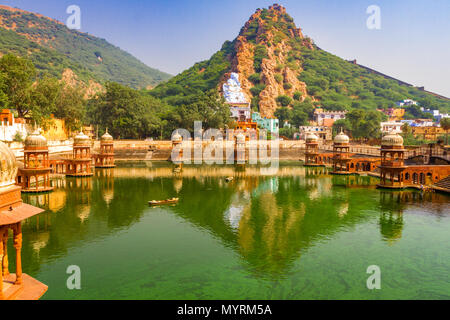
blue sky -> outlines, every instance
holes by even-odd
[[[345,59],[357,59],[359,63],[413,84],[450,97],[450,0],[290,0],[270,1],[256,0],[100,0],[4,0],[0,3],[39,13],[65,22],[68,16],[65,9],[71,4],[79,5],[82,13],[82,31],[103,38],[129,52],[150,66],[176,75],[196,62],[207,59],[220,48],[224,40],[233,40],[253,12],[258,8],[267,7],[276,2],[286,7],[288,12],[305,34],[313,38],[318,46]],[[381,10],[381,30],[369,30],[366,26],[368,5],[378,5]]]

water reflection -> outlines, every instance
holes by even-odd
[[[405,223],[403,215],[410,207],[428,208],[437,215],[449,214],[449,197],[437,194],[423,194],[413,191],[392,192],[375,190],[376,179],[370,177],[352,176],[331,176],[325,168],[307,168],[295,166],[283,166],[276,172],[255,167],[236,170],[232,166],[222,167],[184,167],[183,174],[174,177],[171,166],[158,164],[152,166],[132,167],[98,170],[93,178],[74,178],[57,180],[55,192],[44,195],[24,195],[24,201],[46,209],[44,213],[27,221],[24,226],[25,237],[23,254],[24,264],[32,274],[48,261],[68,253],[72,248],[117,232],[139,222],[148,209],[147,201],[153,199],[164,199],[176,196],[180,198],[179,205],[163,208],[167,213],[178,217],[199,229],[205,230],[239,255],[244,265],[256,276],[271,279],[285,277],[296,261],[318,242],[331,241],[336,234],[353,228],[360,223],[377,219],[381,235],[390,244],[400,241]],[[231,176],[237,177],[228,184],[224,178]]]

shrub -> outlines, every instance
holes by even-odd
[[[283,77],[282,75],[277,73],[277,74],[274,75],[275,80],[279,83],[282,83],[283,81]]]
[[[249,76],[248,80],[254,84],[258,84],[261,80],[261,76],[260,73],[255,73],[250,76]]]
[[[259,45],[255,47],[254,56],[254,68],[256,72],[261,72],[261,66],[263,59],[268,58],[268,53],[266,47],[263,45]]]
[[[255,86],[250,89],[251,92],[254,97],[258,97],[260,94],[266,87],[264,84],[259,84]]]
[[[276,98],[277,103],[284,107],[285,107],[289,106],[292,101],[292,98],[288,96],[284,95],[281,95]]]
[[[303,95],[303,93],[299,91],[295,91],[297,92],[294,92],[293,96],[294,100],[300,101]]]
[[[280,63],[278,63],[275,68],[275,71],[280,72],[284,69],[284,65]]]
[[[284,87],[285,90],[289,90],[292,89],[292,84],[288,83],[284,83],[283,87]]]

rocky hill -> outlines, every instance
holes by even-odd
[[[259,9],[251,16],[234,41],[226,41],[220,50],[208,60],[196,64],[167,82],[156,87],[151,93],[173,105],[187,104],[197,92],[212,89],[222,90],[223,83],[228,80],[232,72],[238,73],[244,94],[254,110],[259,110],[263,116],[272,117],[277,109],[283,106],[292,107],[305,101],[331,110],[352,109],[372,110],[394,106],[396,101],[411,98],[428,107],[438,108],[444,111],[450,110],[449,100],[439,98],[413,87],[401,85],[397,81],[384,77],[329,53],[316,46],[313,40],[303,35],[302,30],[296,26],[292,17],[288,15],[285,8],[279,5],[274,5],[266,9]]]
[[[62,23],[44,16],[5,6],[0,5],[0,55],[10,53],[30,58],[39,70],[59,77],[70,68],[76,76],[87,83],[91,80],[100,83],[111,81],[136,88],[150,88],[170,78],[170,75],[147,66],[131,55],[106,41],[88,34],[69,29]]]

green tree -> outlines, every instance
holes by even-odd
[[[139,139],[144,137],[150,133],[158,133],[160,128],[159,123],[160,119],[157,115],[158,109],[160,102],[152,97],[145,97],[138,91],[133,89],[113,82],[106,83],[106,92],[100,94],[96,97],[90,100],[88,104],[88,118],[92,123],[97,124],[104,128],[108,127],[111,133],[118,138],[133,139]]]
[[[275,117],[279,119],[279,122],[282,126],[286,120],[287,121],[288,121],[292,119],[293,115],[293,111],[287,107],[281,107],[283,108],[278,108],[275,112]]]
[[[441,119],[440,123],[441,127],[445,130],[446,134],[446,145],[448,145],[448,132],[450,129],[450,118],[444,118],[442,119]]]
[[[14,55],[7,54],[0,59],[0,73],[2,73],[3,83],[3,91],[8,97],[10,107],[16,109],[19,117],[23,117],[29,114],[32,108],[30,96],[31,92],[31,87],[36,78],[36,70],[33,64],[30,60],[14,56]]]
[[[61,90],[61,86],[57,79],[46,76],[37,82],[35,86],[32,86],[29,90],[29,105],[27,113],[37,124],[47,128],[49,124],[51,115],[56,109],[56,103]]]
[[[54,114],[56,118],[60,118],[65,120],[65,124],[67,128],[73,131],[78,130],[80,122],[85,118],[86,112],[86,106],[87,102],[84,98],[84,90],[79,86],[73,86],[65,84],[62,84],[57,99]]]
[[[283,107],[287,107],[292,102],[292,98],[288,97],[290,96],[282,95],[281,95],[276,98],[276,102]]]
[[[167,118],[169,127],[173,130],[180,128],[186,129],[193,132],[194,128],[194,121],[201,121],[205,130],[211,128],[223,128],[230,124],[230,112],[229,107],[225,104],[225,100],[220,96],[216,90],[212,90],[206,93],[201,93],[197,95],[195,100],[190,105],[183,105],[174,109],[172,112],[168,113]]]

